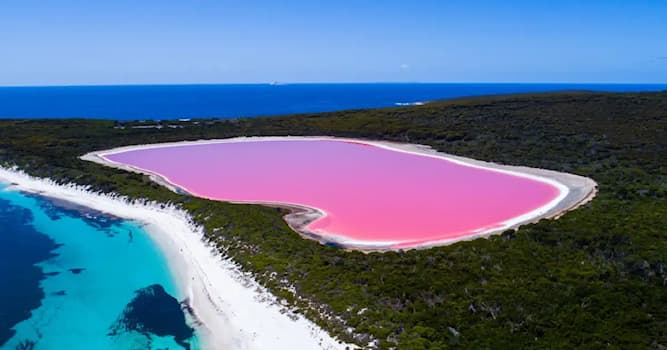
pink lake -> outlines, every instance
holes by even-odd
[[[157,174],[194,195],[211,199],[238,202],[264,202],[294,204],[318,209],[327,214],[305,227],[311,233],[343,243],[372,246],[409,247],[431,242],[454,240],[508,226],[508,222],[552,204],[561,192],[555,185],[541,180],[465,165],[442,158],[403,152],[360,142],[324,139],[254,140],[200,144],[181,144],[121,151],[102,155],[107,160]]]

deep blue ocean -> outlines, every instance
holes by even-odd
[[[5,185],[0,184],[0,349],[17,350],[101,350],[124,349],[134,350],[157,349],[198,349],[198,339],[177,284],[162,253],[148,235],[138,224],[50,199],[7,189]]]
[[[119,120],[200,118],[227,118],[278,115],[383,107],[468,96],[516,93],[573,90],[586,90],[616,92],[627,92],[667,90],[667,84],[473,84],[379,83],[375,84],[297,84],[275,85],[265,84],[243,85],[168,85],[102,86],[38,87],[0,87],[0,118],[95,118]]]

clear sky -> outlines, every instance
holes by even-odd
[[[667,0],[661,0],[489,1],[405,0],[193,0],[189,1],[151,0],[3,0],[0,4],[0,85],[110,84],[164,83],[306,82],[630,82],[667,83]]]

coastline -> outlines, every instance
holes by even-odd
[[[61,200],[141,223],[157,246],[163,251],[181,294],[186,296],[197,322],[198,334],[205,349],[231,348],[236,349],[263,349],[276,347],[306,349],[342,349],[353,345],[339,343],[326,332],[301,315],[294,314],[281,305],[278,300],[231,261],[222,257],[215,249],[205,243],[202,228],[194,225],[186,212],[173,206],[152,202],[132,201],[124,197],[90,192],[89,188],[72,184],[60,185],[48,179],[34,178],[18,170],[0,167],[0,182],[8,184],[8,190],[19,190]]]
[[[198,197],[216,200],[196,193],[174,183],[163,175],[144,169],[115,162],[105,157],[106,155],[134,150],[149,149],[179,146],[224,143],[299,140],[311,141],[328,140],[360,143],[398,152],[446,160],[460,165],[498,172],[539,181],[550,185],[559,189],[559,195],[548,203],[527,213],[500,223],[492,228],[478,231],[465,236],[449,239],[422,241],[383,242],[354,240],[334,234],[326,235],[309,231],[307,227],[310,223],[326,216],[326,212],[320,208],[310,207],[295,203],[242,201],[227,201],[232,203],[247,204],[255,204],[286,209],[290,212],[283,217],[290,227],[305,238],[317,240],[322,243],[333,243],[348,249],[367,251],[386,251],[402,249],[424,249],[493,235],[544,219],[555,219],[593,199],[597,193],[597,184],[594,180],[581,176],[544,169],[505,165],[442,153],[424,145],[372,140],[318,136],[285,136],[283,137],[239,137],[224,139],[172,142],[166,143],[127,146],[92,152],[79,157],[83,160],[90,161],[107,166],[142,174],[149,176],[153,181],[177,193],[186,193]]]

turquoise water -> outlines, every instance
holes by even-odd
[[[6,294],[17,298],[41,295],[41,305],[31,310],[30,317],[12,326],[14,334],[3,346],[0,338],[0,349],[197,349],[197,341],[186,321],[190,317],[184,314],[179,303],[183,298],[168,268],[165,258],[147,234],[138,224],[103,215],[97,212],[64,206],[51,200],[14,191],[5,191],[0,184],[0,207],[25,216],[22,222],[11,222],[18,219],[16,214],[0,216],[0,236],[17,241],[19,237],[11,236],[34,230],[32,234],[42,235],[52,239],[56,244],[51,257],[34,265],[42,270],[39,286],[44,293],[36,293],[28,282],[23,292]],[[17,268],[0,269],[0,274],[10,274],[21,269]],[[30,253],[29,243],[14,248]],[[12,305],[12,300],[3,295],[5,305]],[[1,287],[11,290],[12,285]]]

